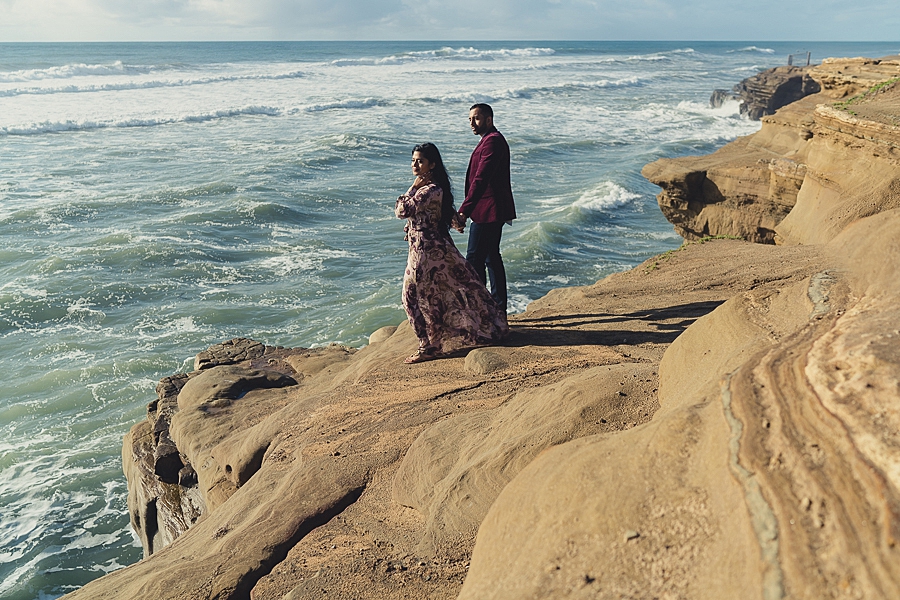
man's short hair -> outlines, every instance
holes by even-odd
[[[476,103],[470,107],[470,111],[477,109],[482,113],[492,119],[493,117],[493,111],[490,105],[483,103]]]

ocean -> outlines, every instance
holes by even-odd
[[[426,140],[438,144],[460,197],[469,154],[477,142],[466,121],[470,104],[488,101],[511,147],[513,186],[520,219],[504,230],[503,253],[510,282],[511,313],[555,287],[589,284],[682,243],[655,205],[656,188],[639,176],[642,165],[661,157],[708,153],[736,137],[756,132],[760,124],[739,117],[737,103],[709,109],[709,95],[765,68],[785,64],[790,53],[811,51],[814,62],[828,56],[881,56],[900,52],[900,43],[598,42],[492,42],[246,43],[0,44],[0,428],[0,599],[54,599],[143,555],[129,527],[120,457],[122,437],[144,414],[159,378],[192,368],[194,354],[219,341],[247,336],[271,345],[311,347],[335,342],[360,347],[377,328],[404,320],[399,291],[407,253],[400,220],[393,217],[394,200],[412,181],[409,163],[412,146]],[[454,237],[464,251],[465,236]]]

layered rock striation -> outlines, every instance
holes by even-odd
[[[900,62],[856,60],[827,62],[812,73],[827,91],[842,77],[871,75],[857,91],[817,107],[811,96],[777,111],[757,134],[709,157],[677,159],[683,172],[704,172],[726,200],[745,193],[743,207],[772,234],[747,240],[702,238],[589,286],[555,290],[512,318],[509,342],[414,366],[401,363],[417,343],[408,325],[377,331],[365,348],[284,349],[236,339],[199,354],[193,372],[163,379],[147,416],[126,438],[122,459],[129,479],[129,508],[149,556],[69,594],[73,598],[431,599],[690,598],[900,598],[900,360],[900,207],[895,205],[900,166],[895,88],[882,76]],[[731,172],[723,156],[739,160]]]
[[[809,75],[810,67],[783,66],[766,70],[737,84],[730,92],[726,90],[715,90],[710,99],[711,106],[719,107],[728,99],[740,100],[740,113],[753,120],[759,120],[764,116],[773,114],[779,109],[804,97],[821,91],[821,85]]]
[[[708,156],[661,159],[644,167],[642,174],[663,189],[658,196],[659,208],[685,239],[694,240],[707,236],[729,236],[761,243],[811,241],[797,231],[792,232],[790,221],[784,231],[777,229],[798,202],[814,211],[820,201],[828,204],[825,188],[834,188],[834,177],[828,176],[832,168],[842,169],[837,156],[846,155],[853,162],[862,154],[879,160],[867,170],[862,162],[854,166],[861,179],[853,187],[866,180],[881,181],[880,174],[872,178],[868,173],[881,173],[884,156],[874,148],[885,143],[893,134],[883,127],[876,127],[880,133],[874,136],[866,131],[874,125],[859,125],[855,131],[848,125],[837,126],[828,109],[831,105],[840,105],[872,88],[900,76],[900,58],[889,57],[881,59],[830,59],[806,71],[806,75],[819,84],[820,90],[780,109],[774,115],[763,117],[761,130],[756,134],[738,139]],[[844,218],[833,214],[836,224],[826,236],[832,236],[851,220],[864,214],[858,210]],[[875,144],[860,154],[844,151],[854,144]],[[749,89],[762,86],[754,77],[742,86]],[[828,144],[835,148],[835,158],[826,159]],[[853,117],[848,110],[836,108],[842,116]],[[883,97],[879,104],[888,103]]]

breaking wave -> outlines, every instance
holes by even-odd
[[[0,136],[7,135],[30,135],[76,131],[82,131],[111,128],[126,128],[149,127],[179,123],[190,123],[203,122],[234,117],[253,115],[276,116],[283,114],[282,109],[265,106],[248,106],[240,108],[228,109],[170,117],[151,118],[141,119],[137,118],[108,121],[78,120],[56,121],[46,121],[22,126],[0,127]]]
[[[172,116],[165,116],[145,118],[129,118],[105,120],[95,120],[91,119],[35,122],[28,124],[0,127],[0,136],[20,136],[115,128],[130,128],[151,127],[181,123],[197,123],[246,116],[264,116],[273,117],[346,109],[364,109],[388,105],[387,101],[373,98],[343,100],[334,102],[289,108],[263,105],[254,105]]]
[[[424,97],[418,100],[431,103],[487,102],[493,102],[508,99],[527,99],[537,95],[552,95],[557,93],[612,88],[638,87],[644,85],[647,79],[635,76],[615,80],[601,79],[594,81],[574,81],[548,86],[526,86],[484,93],[478,92],[465,92],[437,97]]]
[[[532,48],[481,50],[473,47],[459,48],[444,47],[436,50],[414,51],[377,58],[338,59],[330,63],[335,66],[356,66],[398,64],[415,61],[445,59],[476,59],[489,60],[497,58],[523,58],[553,55],[556,51],[550,48]]]
[[[728,53],[743,52],[755,52],[767,54],[774,54],[776,50],[769,48],[762,48],[755,46],[748,46],[743,48],[732,50],[727,51]]]
[[[640,198],[640,195],[630,191],[619,185],[610,181],[606,181],[584,192],[572,205],[583,210],[597,211],[601,211],[622,206],[633,200]]]
[[[109,64],[100,64],[90,65],[82,63],[58,66],[41,69],[32,69],[12,71],[0,74],[0,82],[20,82],[53,79],[63,79],[84,76],[117,76],[129,74],[145,74],[151,72],[154,68],[148,67],[128,66],[119,61]]]
[[[317,112],[338,109],[362,109],[385,105],[387,102],[373,98],[367,98],[360,100],[345,100],[331,103],[321,104],[317,104],[301,108],[290,109],[289,114],[295,114],[298,112]]]
[[[146,81],[133,81],[117,83],[82,85],[71,85],[52,87],[38,87],[14,88],[0,91],[0,97],[6,97],[24,95],[36,95],[66,93],[100,92],[151,89],[155,88],[184,87],[229,82],[292,79],[304,77],[304,73],[300,70],[281,73],[266,74],[232,75],[228,76]]]

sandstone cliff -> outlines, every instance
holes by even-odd
[[[689,240],[711,235],[732,236],[760,243],[813,241],[791,225],[800,213],[811,216],[820,207],[831,210],[828,190],[835,190],[838,198],[845,191],[836,191],[831,171],[840,174],[852,162],[859,179],[846,184],[867,196],[858,185],[894,185],[881,180],[887,158],[877,148],[893,143],[890,123],[885,127],[878,124],[886,118],[885,114],[870,119],[853,131],[848,110],[841,110],[837,117],[828,110],[831,105],[847,101],[877,85],[900,76],[900,56],[880,59],[830,59],[808,70],[808,75],[820,86],[820,91],[782,108],[773,115],[762,118],[762,128],[758,133],[736,140],[709,156],[659,160],[646,166],[641,173],[663,189],[658,198],[659,206],[679,234]],[[878,207],[868,212],[862,207],[847,210],[847,214],[816,217],[835,222],[820,233],[817,227],[806,228],[809,234],[824,235],[818,241],[829,239],[852,219],[877,212],[885,207],[876,200]],[[748,89],[769,89],[756,104],[770,103],[778,89],[763,87],[769,73],[764,73],[742,85]],[[779,226],[798,202],[802,206],[781,230]],[[869,145],[859,153],[845,151],[857,144]],[[874,126],[880,132],[871,136],[865,128]],[[872,190],[877,195],[891,194],[883,190]],[[843,155],[849,163],[840,164]]]
[[[163,379],[145,421],[134,426],[123,448],[131,514],[149,555],[142,562],[100,578],[68,598],[478,598],[900,598],[900,304],[900,210],[894,205],[900,169],[896,86],[886,85],[860,98],[856,93],[873,87],[868,79],[838,105],[819,108],[808,97],[768,117],[761,132],[709,157],[678,159],[683,171],[702,172],[721,191],[748,196],[744,205],[783,245],[703,238],[590,286],[555,290],[512,319],[509,343],[419,365],[401,364],[417,343],[407,325],[376,332],[366,348],[283,349],[237,339],[200,354],[193,373]],[[830,91],[849,68],[833,60],[833,74],[816,78]],[[862,73],[898,65],[860,59],[845,62]],[[722,154],[739,160],[731,172]]]

